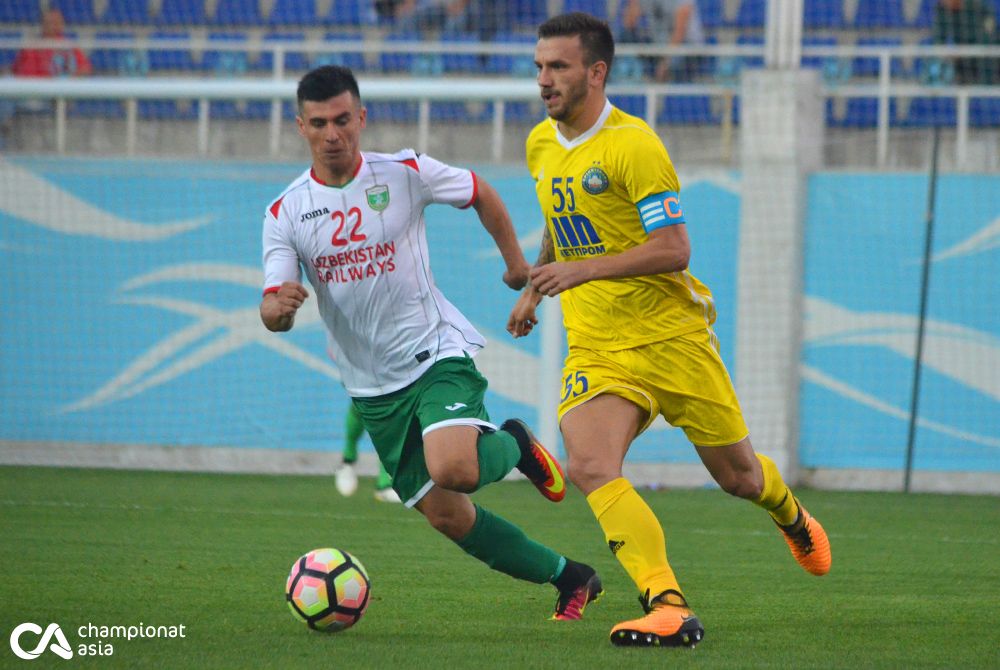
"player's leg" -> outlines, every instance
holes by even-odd
[[[529,538],[520,528],[499,516],[473,503],[467,495],[434,486],[416,504],[416,508],[425,516],[433,527],[452,540],[467,553],[483,562],[491,568],[516,578],[535,583],[552,583],[558,591],[556,619],[580,619],[587,603],[597,599],[602,592],[600,580],[593,569],[584,564],[576,562]],[[560,603],[565,603],[560,612]]]
[[[785,483],[775,463],[769,457],[754,452],[749,437],[736,443],[724,446],[696,446],[699,455],[708,470],[723,490],[735,496],[747,499],[768,512],[783,534],[795,559],[806,571],[818,576],[828,573],[833,559],[828,538],[823,528],[817,520],[809,514]]]
[[[608,546],[639,589],[641,602],[648,615],[639,619],[620,623],[611,630],[611,641],[618,645],[693,645],[701,639],[703,631],[700,623],[690,610],[667,558],[664,532],[654,513],[622,474],[622,464],[629,446],[647,420],[647,412],[631,401],[617,395],[605,393],[591,398],[563,414],[560,425],[568,455],[569,478],[584,494],[604,533]]]
[[[392,478],[379,459],[379,472],[377,476],[374,495],[375,499],[381,502],[387,502],[398,503],[402,501],[399,496],[392,487]]]
[[[358,484],[357,474],[354,465],[357,461],[358,451],[358,443],[364,431],[363,423],[352,403],[348,403],[344,427],[344,440],[342,452],[342,464],[335,470],[335,484],[339,493],[344,496],[351,496],[356,492]]]

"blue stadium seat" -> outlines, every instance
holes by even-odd
[[[276,0],[269,15],[268,24],[274,26],[315,26],[318,22],[315,0]]]
[[[845,27],[843,8],[843,0],[805,0],[803,22],[805,29],[819,29],[823,28],[840,29]]]
[[[646,117],[646,95],[609,95],[608,99],[614,106],[627,113],[645,119]]]
[[[926,29],[932,26],[936,7],[939,0],[922,0],[912,23],[912,27]]]
[[[120,119],[125,117],[125,105],[123,101],[117,100],[77,100],[70,101],[67,107],[67,114],[70,116],[84,118],[99,118]]]
[[[8,24],[25,23],[36,24],[40,22],[41,18],[41,12],[39,0],[3,0],[0,4],[0,24]]]
[[[82,25],[95,23],[96,19],[93,0],[54,0],[49,6],[60,10],[66,22],[71,25]]]
[[[195,100],[178,100],[138,100],[138,115],[140,119],[165,120],[192,120],[197,118],[199,102]]]
[[[477,114],[472,113],[466,103],[459,101],[432,101],[430,108],[430,118],[432,122],[447,123],[465,123],[478,122],[487,116],[487,110],[484,106],[481,113]]]
[[[404,52],[384,52],[380,54],[380,70],[385,73],[409,72],[412,68],[414,60],[413,54]],[[385,42],[413,42],[420,41],[420,36],[416,33],[411,33],[401,32],[399,33],[391,33],[385,37]]]
[[[127,50],[106,48],[97,48],[90,53],[90,58],[94,71],[100,74],[120,74],[125,68]],[[135,32],[113,31],[99,31],[95,33],[95,38],[99,40],[105,39],[110,40],[133,40],[136,36]]]
[[[956,100],[952,98],[918,97],[911,100],[904,124],[910,127],[927,127],[932,126],[955,127],[957,120]]]
[[[443,72],[448,73],[465,73],[482,72],[481,54],[470,53],[444,53],[443,58]],[[447,44],[468,45],[482,45],[476,33],[444,33],[441,38],[443,43]]]
[[[969,123],[974,127],[1000,127],[1000,98],[971,98],[969,102]]]
[[[852,68],[854,76],[869,77],[879,76],[879,58],[875,56],[860,56],[853,59]],[[857,46],[898,46],[902,45],[902,39],[897,37],[863,37],[858,39]],[[890,73],[894,76],[900,75],[904,73],[903,62],[899,57],[890,58]]]
[[[832,36],[805,36],[802,40],[802,47],[815,46],[836,46],[838,42],[837,38]],[[801,60],[801,66],[805,68],[822,68],[825,62],[836,57],[830,56],[802,55]]]
[[[313,66],[328,65],[340,65],[345,66],[356,72],[361,72],[367,68],[363,52],[342,52],[321,52],[313,55]],[[343,42],[359,43],[363,42],[363,34],[359,32],[326,33],[325,42],[345,43]]]
[[[236,119],[262,120],[270,117],[270,102],[257,100],[245,101],[216,100],[209,103],[209,112],[210,118],[229,120]]]
[[[737,28],[762,28],[766,19],[766,0],[741,0],[734,23]]]
[[[697,5],[701,22],[704,28],[711,30],[726,24],[726,20],[724,10],[723,0],[697,0]]]
[[[308,55],[303,52],[285,51],[284,56],[284,67],[286,71],[308,70],[310,68]],[[268,42],[305,42],[305,34],[301,32],[268,32],[262,39],[262,46],[266,48]],[[252,68],[258,70],[272,70],[274,66],[274,53],[266,50],[261,52],[260,56]]]
[[[737,39],[737,45],[756,46],[764,46],[764,37],[757,35],[740,35]],[[760,56],[744,56],[742,59],[742,67],[763,67],[764,63],[764,59],[762,55]]]
[[[497,54],[490,54],[486,60],[486,72],[491,74],[508,75],[523,77],[534,77],[536,70],[532,54],[519,55]],[[496,35],[494,41],[500,44],[513,44],[534,45],[537,40],[533,35],[525,33],[501,32]]]
[[[148,61],[150,70],[193,70],[197,68],[191,51],[187,47],[178,49],[150,48],[148,52]],[[152,40],[185,40],[190,38],[190,34],[186,32],[155,31],[149,35]]]
[[[878,122],[878,99],[874,97],[861,97],[859,98],[848,98],[846,106],[846,110],[843,118],[834,121],[833,125],[850,128],[867,128],[876,127]],[[897,104],[895,98],[889,98],[889,125],[896,125],[897,115]]]
[[[699,125],[717,123],[719,119],[712,113],[710,100],[708,96],[701,95],[697,96],[679,96],[669,95],[663,98],[663,103],[657,118],[657,123],[676,124],[695,124]]]
[[[205,5],[204,0],[163,0],[154,23],[161,26],[200,26],[206,22]]]
[[[376,18],[373,0],[333,0],[330,9],[324,19],[325,24],[335,28],[345,27],[354,28],[372,25],[376,24]]]
[[[14,48],[8,49],[0,49],[0,69],[5,69],[10,67],[16,58],[18,49]],[[20,39],[24,37],[22,31],[9,31],[5,30],[0,32],[0,39]]]
[[[202,56],[202,69],[223,76],[238,76],[246,73],[249,65],[249,59],[247,51],[238,51],[207,49]],[[208,35],[209,42],[225,42],[246,44],[248,40],[246,33],[240,32],[213,32]]]
[[[608,9],[606,0],[564,0],[563,8],[563,12],[567,13],[572,12],[584,12],[605,20],[608,18]]]
[[[146,0],[109,0],[106,10],[101,17],[100,22],[109,25],[145,25],[149,23],[148,7]]]
[[[264,24],[260,13],[259,0],[218,0],[212,22],[219,26],[258,26]]]
[[[376,123],[393,122],[399,123],[404,122],[411,123],[417,120],[418,116],[418,106],[416,102],[401,102],[373,101],[371,102],[366,102],[369,120]]]
[[[508,29],[525,28],[533,30],[548,18],[547,3],[534,0],[506,0],[507,13],[506,25]]]
[[[903,9],[903,0],[859,0],[854,17],[854,25],[856,29],[879,28],[902,28],[906,24]]]

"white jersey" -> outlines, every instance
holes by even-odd
[[[328,350],[338,365],[347,394],[356,397],[368,397],[386,394],[411,384],[438,359],[474,354],[485,345],[485,339],[436,287],[430,268],[423,209],[434,202],[465,208],[474,203],[478,192],[475,173],[445,164],[409,149],[393,154],[362,152],[362,161],[352,181],[338,188],[320,183],[311,169],[294,181],[266,210],[263,226],[264,293],[276,291],[284,281],[299,281],[304,267],[328,333]]]

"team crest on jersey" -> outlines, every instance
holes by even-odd
[[[390,201],[388,185],[376,185],[365,190],[368,204],[374,211],[380,212],[386,209]]]
[[[582,184],[585,191],[592,195],[597,195],[606,191],[610,184],[610,181],[606,173],[599,167],[595,165],[588,169],[583,175]]]

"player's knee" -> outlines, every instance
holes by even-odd
[[[478,483],[478,468],[452,466],[445,468],[441,468],[430,473],[432,479],[436,485],[444,489],[464,493],[470,493],[476,490]]]
[[[576,458],[571,457],[567,463],[566,474],[568,479],[580,490],[586,493],[593,491],[609,481],[621,476],[619,470],[597,460]]]
[[[754,477],[752,473],[732,472],[718,478],[717,481],[721,488],[727,493],[733,496],[745,499],[754,500],[759,499],[763,491],[763,483],[760,478]]]

